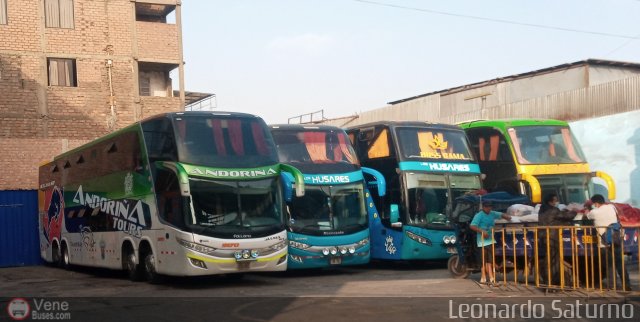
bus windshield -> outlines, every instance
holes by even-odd
[[[281,210],[282,200],[278,180],[274,178],[252,181],[223,181],[205,180],[190,178],[190,186],[194,213],[189,220],[189,224],[196,233],[218,237],[235,237],[241,234],[245,238],[249,236],[256,237],[269,233],[275,229],[283,229],[282,208]]]
[[[473,154],[471,153],[465,133],[461,129],[460,131],[452,130],[414,127],[398,127],[396,131],[401,152],[404,158],[409,159],[423,159],[454,160],[460,160],[469,161],[474,160]]]
[[[451,201],[467,193],[477,190],[481,188],[479,176],[475,175],[431,174],[425,173],[407,173],[407,185],[408,191],[409,213],[408,224],[420,226],[433,225],[446,225],[450,214],[448,213],[454,208],[450,206]]]
[[[544,164],[573,163],[585,163],[586,159],[583,154],[579,144],[570,131],[569,127],[557,126],[523,126],[525,127],[509,128],[508,132],[513,144],[516,155],[520,164]]]
[[[298,232],[317,235],[333,235],[365,229],[368,225],[367,216],[364,200],[363,183],[332,186],[307,185],[304,197],[294,198],[289,208],[290,215],[289,226],[294,232]]]
[[[271,135],[265,123],[260,118],[238,117],[223,117],[215,114],[210,117],[199,115],[182,115],[174,119],[176,125],[178,152],[180,162],[191,164],[221,168],[251,168],[274,164],[278,162]]]
[[[277,147],[278,154],[281,162],[293,165],[304,173],[337,173],[355,171],[359,170],[359,164],[349,139],[343,130],[329,129],[286,129],[272,128],[272,134]]]

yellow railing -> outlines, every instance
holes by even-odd
[[[574,290],[603,291],[607,290],[624,291],[639,288],[631,285],[631,281],[637,281],[640,274],[638,238],[640,234],[640,227],[623,227],[620,233],[622,237],[618,242],[606,244],[599,232],[606,231],[606,227],[566,226],[547,226],[525,227],[512,227],[496,228],[492,231],[495,242],[489,246],[490,259],[482,252],[478,259],[483,268],[487,262],[493,264],[493,274],[498,284],[523,283],[527,286],[531,283],[537,287],[553,290]],[[481,245],[485,243],[485,238],[481,236]],[[629,269],[629,265],[637,265],[638,267]],[[501,273],[501,279],[497,278],[496,273]],[[513,278],[508,278],[508,274],[513,274]]]

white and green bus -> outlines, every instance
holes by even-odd
[[[46,261],[66,267],[77,265],[127,270],[130,279],[157,282],[162,275],[185,276],[220,274],[254,271],[281,271],[287,268],[287,245],[284,217],[285,199],[290,198],[292,182],[280,172],[290,172],[296,180],[295,194],[304,194],[304,185],[301,173],[291,166],[280,164],[270,131],[262,119],[256,116],[239,113],[186,112],[159,115],[137,123],[58,156],[40,167],[39,205],[41,257]]]

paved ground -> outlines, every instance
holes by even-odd
[[[12,298],[59,298],[69,301],[73,320],[112,321],[138,320],[171,321],[181,320],[224,321],[418,321],[440,320],[458,316],[455,305],[467,303],[489,303],[523,305],[530,301],[544,303],[548,319],[556,313],[551,305],[552,300],[571,301],[602,301],[606,303],[631,303],[635,305],[634,318],[640,317],[640,308],[637,296],[633,293],[603,293],[569,292],[550,295],[531,287],[519,286],[486,287],[475,282],[476,276],[466,279],[452,279],[443,263],[427,263],[422,265],[395,263],[373,265],[366,267],[259,274],[247,274],[241,280],[223,276],[200,278],[171,278],[161,285],[129,282],[121,273],[107,270],[77,269],[70,271],[44,266],[0,269],[0,296],[5,303]],[[0,310],[0,321],[9,319],[5,312]]]

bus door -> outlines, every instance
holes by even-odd
[[[367,184],[369,191],[367,201],[369,209],[375,208],[374,212],[369,214],[369,220],[371,248],[371,257],[378,259],[401,259],[403,232],[399,207],[401,196],[400,176],[397,172],[398,164],[390,129],[386,126],[380,125],[373,127],[361,129],[353,136],[355,140],[354,145],[362,165],[379,171],[386,183],[386,193],[382,193],[376,185]],[[367,183],[377,181],[375,177],[365,172],[365,179]]]

